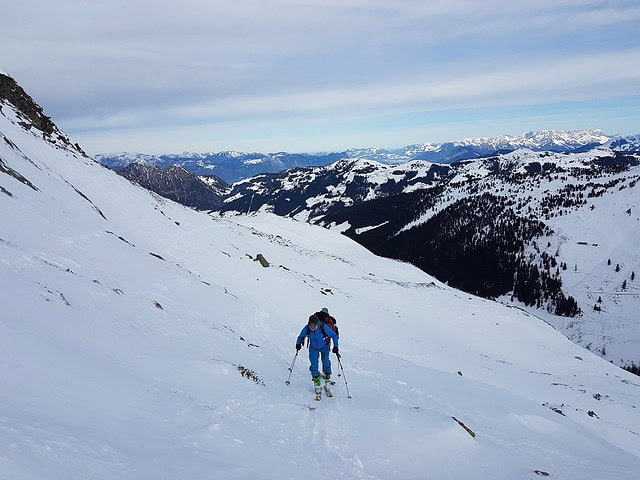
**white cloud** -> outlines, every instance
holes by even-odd
[[[3,7],[0,28],[4,48],[2,63],[69,133],[95,128],[146,128],[150,126],[251,121],[280,116],[311,119],[316,115],[341,119],[418,110],[459,109],[491,104],[514,105],[525,103],[595,99],[638,94],[638,51],[629,49],[640,41],[636,23],[640,18],[640,9],[635,1],[570,0],[533,2],[450,0],[424,2],[420,0],[244,0],[229,2],[197,0],[170,1],[116,0],[106,2],[23,0]]]
[[[509,65],[500,70],[482,71],[459,75],[464,66],[456,66],[451,70],[432,76],[422,76],[411,78],[397,78],[388,83],[363,83],[362,85],[322,89],[301,87],[278,93],[232,95],[205,102],[137,110],[93,120],[84,117],[70,123],[71,128],[88,127],[95,128],[132,127],[137,125],[197,123],[270,117],[317,117],[336,116],[340,117],[376,113],[421,110],[437,110],[447,108],[468,108],[493,105],[520,105],[535,102],[545,103],[564,100],[604,99],[628,95],[640,95],[640,49],[610,54],[586,55],[582,57],[548,59],[546,64],[532,64]]]

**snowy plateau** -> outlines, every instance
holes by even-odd
[[[451,289],[409,264],[377,257],[347,237],[320,227],[264,213],[247,216],[208,215],[172,202],[136,186],[90,159],[21,95],[16,101],[17,86],[0,95],[0,305],[0,478],[13,480],[58,479],[440,479],[511,480],[540,478],[630,480],[640,471],[640,380],[572,342],[549,325],[526,312]],[[315,402],[305,349],[300,354],[285,385],[295,355],[294,342],[310,313],[326,305],[339,321],[343,371],[334,357],[335,397]],[[267,268],[254,260],[260,253],[271,263]]]

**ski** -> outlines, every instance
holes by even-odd
[[[325,383],[324,390],[327,397],[333,397],[333,394],[330,388],[329,383],[327,383],[326,385]]]
[[[321,396],[322,390],[320,386],[315,386],[315,399],[316,401],[320,401],[321,400]]]

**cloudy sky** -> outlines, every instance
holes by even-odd
[[[16,78],[64,131],[92,154],[125,151],[172,154],[184,151],[325,151],[372,146],[394,149],[408,144],[502,134],[520,134],[530,130],[599,128],[610,134],[640,134],[640,2],[635,0],[336,0],[19,0],[4,3],[0,17],[0,68]]]

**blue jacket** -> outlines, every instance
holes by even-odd
[[[334,331],[330,327],[323,325],[319,325],[315,332],[308,328],[308,326],[304,326],[296,341],[297,344],[303,344],[305,338],[309,335],[309,343],[310,347],[319,350],[323,349],[329,345],[329,339],[332,339],[334,347],[338,347],[338,337]],[[326,340],[322,330],[327,336]]]

